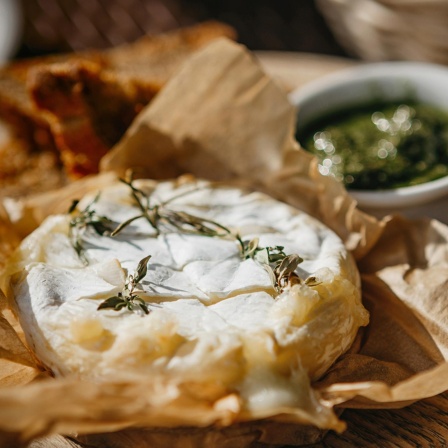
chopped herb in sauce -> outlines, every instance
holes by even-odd
[[[448,113],[429,105],[407,102],[392,104],[379,104],[362,107],[325,117],[297,133],[297,139],[305,149],[316,155],[319,160],[319,171],[325,175],[332,175],[344,183],[348,189],[388,189],[419,184],[448,175]]]

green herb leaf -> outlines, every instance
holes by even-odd
[[[148,256],[144,258],[139,262],[134,279],[135,284],[137,284],[147,275],[148,265],[148,261],[150,260],[151,256],[152,255],[148,255]]]
[[[258,247],[259,242],[259,238],[253,238],[252,240],[243,242],[243,249],[242,258],[244,259],[255,258],[256,254],[256,253],[261,251]]]
[[[130,311],[134,311],[138,308],[146,314],[151,313],[145,301],[134,292],[134,290],[137,285],[147,274],[148,266],[147,268],[148,262],[151,257],[150,255],[140,260],[140,261],[134,275],[129,275],[126,281],[122,292],[119,292],[117,296],[113,296],[105,300],[98,306],[97,310],[107,309],[111,309],[118,311],[126,307]]]
[[[97,215],[93,207],[95,203],[99,200],[100,194],[99,192],[92,201],[82,210],[78,210],[79,201],[74,199],[68,211],[72,218],[69,223],[69,235],[72,245],[84,264],[88,264],[88,261],[84,254],[83,241],[83,234],[88,228],[92,228],[96,233],[102,236],[110,233],[113,228],[113,222],[105,216]]]
[[[298,266],[303,260],[301,257],[296,254],[292,254],[285,257],[283,259],[280,263],[276,269],[278,273],[279,278],[284,278],[288,276],[295,271],[295,270]]]
[[[124,297],[116,296],[112,296],[104,301],[98,306],[97,310],[106,309],[111,309],[118,310],[122,308],[124,306],[126,306],[126,301],[122,298]]]
[[[76,209],[78,204],[79,204],[79,200],[78,199],[74,199],[76,200],[73,200],[71,205],[68,210],[68,214],[72,214]]]
[[[143,217],[145,216],[143,215],[138,215],[140,216],[136,216],[125,221],[120,224],[112,231],[110,235],[111,237],[115,236],[119,233],[126,227],[132,223],[134,221]]]
[[[149,314],[150,311],[149,310],[147,306],[145,301],[139,297],[137,296],[133,299],[134,305],[137,301],[137,304],[142,310],[145,314]]]

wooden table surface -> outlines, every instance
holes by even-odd
[[[322,442],[308,446],[308,448],[392,448],[396,447],[429,448],[448,447],[448,392],[436,397],[424,400],[402,409],[394,410],[345,410],[341,417],[348,425],[347,430],[341,435],[331,432],[327,433]],[[52,436],[32,442],[28,448],[113,448],[113,446],[93,445],[85,445],[61,436]]]
[[[435,447],[448,447],[448,392],[416,403],[403,409],[389,410],[345,410],[341,418],[347,422],[348,428],[343,434],[339,435],[330,431],[320,443],[307,446],[317,448],[344,448],[377,447],[381,448],[404,447]],[[317,78],[335,71],[355,65],[354,61],[337,58],[305,54],[264,52],[257,54],[263,67],[271,76],[279,81],[287,90],[291,90]],[[34,441],[28,448],[85,448],[86,446],[60,436],[54,436]]]

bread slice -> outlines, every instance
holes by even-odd
[[[157,93],[188,57],[203,45],[218,37],[236,38],[232,27],[216,22],[207,22],[187,28],[155,36],[146,36],[135,42],[101,52],[94,51],[47,57],[13,63],[0,70],[0,119],[8,124],[13,139],[20,140],[21,151],[30,157],[44,153],[52,155],[56,170],[62,165],[71,177],[78,177],[97,171],[100,158],[119,140],[135,116]],[[26,163],[5,175],[2,165],[6,162],[1,158],[0,163],[0,184],[17,184],[27,167]]]

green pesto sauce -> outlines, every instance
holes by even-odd
[[[353,109],[324,117],[301,131],[297,132],[296,138],[304,148],[316,155],[319,161],[319,169],[322,174],[332,175],[345,184],[348,189],[388,189],[419,184],[448,175],[448,113],[432,106],[409,102],[378,104]]]

